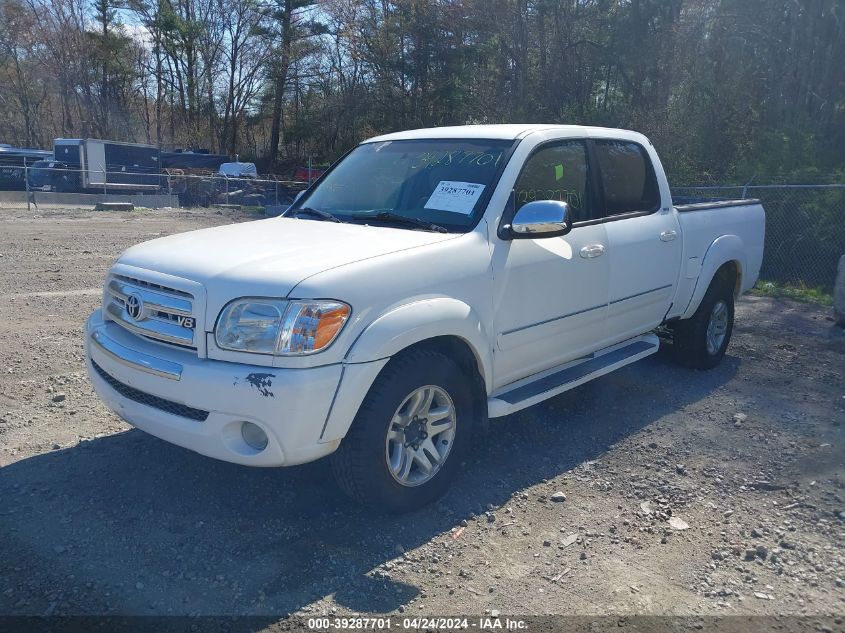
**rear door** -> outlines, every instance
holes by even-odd
[[[106,171],[108,168],[105,149],[105,143],[98,141],[87,141],[84,146],[85,159],[85,163],[84,167],[86,179],[85,186],[103,186],[107,181],[107,175]]]
[[[602,215],[607,232],[610,271],[607,331],[608,345],[651,330],[661,323],[669,308],[677,278],[682,254],[682,242],[676,215],[671,206],[661,209],[661,197],[655,169],[646,149],[638,143],[629,140],[595,139],[591,142],[592,159],[600,182]]]

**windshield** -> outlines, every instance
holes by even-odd
[[[297,209],[310,210],[329,213],[341,221],[364,221],[400,224],[395,216],[418,220],[452,231],[465,231],[473,226],[481,207],[480,202],[495,184],[495,180],[513,142],[509,140],[406,140],[369,143],[358,146],[327,174],[310,193],[297,202],[286,214],[307,217],[296,213]],[[402,228],[421,228],[409,223]],[[313,213],[308,217],[321,219]]]

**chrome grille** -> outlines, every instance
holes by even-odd
[[[194,312],[194,296],[187,292],[136,278],[113,274],[108,280],[105,294],[104,309],[107,317],[131,332],[151,339],[193,349],[196,349],[197,316]]]
[[[155,291],[161,291],[168,294],[184,297],[189,300],[193,299],[193,296],[187,292],[140,279],[118,274],[114,274],[113,279],[119,280],[135,286],[141,287]]]

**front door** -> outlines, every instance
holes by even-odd
[[[576,358],[599,347],[605,335],[610,262],[606,229],[603,224],[577,226],[567,235],[560,237],[506,241],[493,237],[494,317],[496,340],[494,376],[496,388]],[[532,200],[553,199],[569,202],[574,222],[590,219],[593,203],[585,142],[578,140],[566,140],[543,145],[530,156],[515,184],[512,204],[518,208]]]

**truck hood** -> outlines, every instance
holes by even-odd
[[[354,224],[346,224],[290,218],[274,218],[193,231],[152,240],[128,249],[119,258],[118,263],[154,271],[198,282],[205,286],[208,314],[215,314],[226,303],[234,298],[245,296],[286,297],[299,282],[315,274],[344,265],[387,254],[453,239],[458,235]]]

